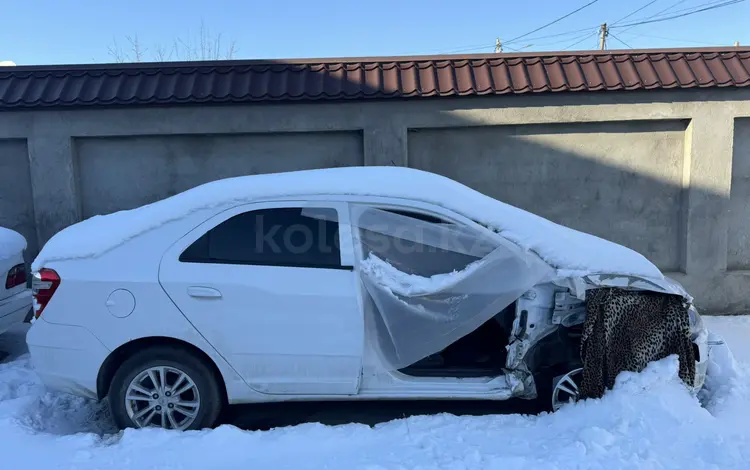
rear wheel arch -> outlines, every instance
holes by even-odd
[[[125,361],[136,353],[152,347],[162,347],[167,346],[186,351],[205,363],[213,373],[221,391],[223,402],[227,403],[228,399],[225,380],[218,367],[208,354],[196,346],[185,341],[170,337],[146,337],[131,341],[120,346],[110,353],[101,366],[97,378],[97,396],[100,401],[107,396],[111,384],[116,372]]]

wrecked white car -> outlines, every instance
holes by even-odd
[[[571,399],[601,395],[621,370],[636,370],[665,355],[678,354],[681,365],[680,375],[695,391],[703,385],[710,339],[688,294],[641,255],[619,245],[556,224],[493,199],[447,178],[407,168],[368,167],[319,170],[241,177],[209,183],[145,207],[87,219],[60,232],[48,242],[34,262],[35,320],[27,338],[34,367],[48,386],[108,401],[118,426],[195,429],[214,425],[224,404],[299,400],[452,399],[502,400],[517,397],[540,400],[545,408],[555,409]]]

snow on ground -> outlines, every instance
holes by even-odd
[[[721,357],[710,369],[721,376],[710,381],[704,409],[678,380],[676,358],[656,362],[641,374],[622,373],[614,390],[600,400],[590,400],[567,406],[556,413],[537,416],[508,415],[458,417],[447,414],[400,419],[372,427],[356,424],[328,426],[313,423],[267,431],[244,431],[228,425],[211,431],[181,433],[161,430],[131,430],[112,435],[106,414],[100,406],[71,396],[45,391],[29,366],[26,354],[0,365],[0,456],[3,468],[14,469],[188,469],[384,469],[591,469],[747,469],[750,461],[750,349],[745,344],[750,336],[750,318],[706,318],[709,327],[724,335],[736,351],[739,364],[732,368],[731,357]]]
[[[739,315],[737,316],[702,316],[704,324],[709,330],[718,334],[724,338],[732,346],[732,352],[738,360],[750,363],[750,316]]]

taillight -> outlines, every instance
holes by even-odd
[[[5,289],[8,290],[18,286],[26,283],[27,279],[25,265],[23,264],[19,264],[10,269],[6,278]]]
[[[34,306],[35,318],[39,318],[42,312],[51,299],[56,290],[60,284],[61,280],[59,276],[54,270],[43,268],[38,272],[34,273],[32,283],[32,290],[34,301]]]

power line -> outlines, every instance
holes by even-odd
[[[596,31],[579,40],[563,48],[563,50],[567,50],[597,35],[599,31]]]
[[[728,6],[735,4],[744,2],[746,0],[732,0],[703,8],[680,14],[660,18],[656,18],[651,20],[646,20],[634,23],[623,25],[617,26],[613,26],[613,28],[620,28],[631,27],[640,25],[666,21],[683,17],[698,13]]]
[[[673,12],[673,14],[666,16],[658,16],[686,2],[688,0],[678,0],[678,1],[652,15],[624,25],[614,25],[609,28],[624,29],[617,33],[621,35],[639,25],[666,21],[743,2],[746,0],[716,0]],[[562,49],[567,50],[583,42],[598,33],[598,26],[585,28],[547,35],[528,38],[529,41],[533,40],[568,36],[583,32],[588,32],[597,27],[597,30],[582,37],[576,37],[574,42]],[[525,34],[503,42],[503,47],[516,52],[537,45],[535,44],[528,44],[518,49],[511,48],[507,45],[547,27],[599,1],[593,0],[574,11]],[[469,46],[446,52],[455,53],[491,50],[494,46],[489,44]],[[709,43],[654,36],[646,34],[641,34],[635,37],[649,37],[660,39],[695,43],[705,45],[714,45]],[[658,0],[654,0],[637,9],[614,23],[621,21],[644,9]],[[560,43],[562,40],[538,45],[547,45]],[[616,38],[620,43],[627,44],[619,38]]]
[[[633,39],[640,37],[644,37],[648,38],[659,39],[677,42],[691,43],[693,44],[709,46],[720,46],[720,44],[697,41],[682,39],[646,34],[632,33],[628,33],[623,31],[618,34],[629,34],[634,35]]]
[[[714,0],[692,6],[671,12],[671,14],[676,14],[697,9],[725,2],[727,0]]]
[[[662,10],[647,18],[645,19],[650,19],[670,10],[675,7],[681,4],[686,2],[688,0],[678,0],[678,1],[674,3],[668,7]]]
[[[547,35],[527,38],[527,41],[541,39],[545,39],[555,37],[568,36],[583,32],[587,32],[601,27],[598,25],[585,28],[573,30]],[[650,16],[636,20],[638,22],[652,19],[686,2],[688,0],[678,0],[678,1]],[[712,5],[718,3],[725,2],[728,0],[716,0],[692,7],[687,10]],[[612,24],[616,24],[655,2],[651,2],[618,20]],[[504,41],[503,44],[508,44],[517,41],[513,40],[508,41]],[[628,29],[620,32],[621,34],[626,31],[632,29],[632,27],[628,27]],[[677,13],[686,11],[685,9],[674,12]],[[627,25],[622,25],[617,27],[620,28],[627,27]]]
[[[510,43],[512,42],[530,35],[556,23],[578,12],[599,1],[600,0],[593,0],[579,8],[548,23],[542,26],[524,34],[504,42],[506,43]]]
[[[725,0],[714,0],[709,2],[703,3],[671,12],[669,17],[662,14],[686,2],[688,0],[680,0],[665,8],[660,10],[652,15],[634,20],[629,24],[634,24],[634,26],[621,25],[617,28],[628,28],[619,32],[621,34],[634,28],[641,24],[645,24],[646,21],[653,19],[659,20],[668,19],[674,16],[679,17],[688,15],[682,15],[682,13],[692,14],[702,10],[703,8],[715,5],[719,3],[732,3]]]
[[[648,17],[644,18],[644,20],[648,20],[658,16],[687,1],[688,0],[679,0],[666,8],[665,8],[654,14]],[[622,31],[621,33],[629,30],[634,28],[635,27],[631,27],[627,29]]]
[[[630,49],[634,49],[634,48],[619,38],[615,35],[610,32],[609,35],[610,36]]]
[[[574,30],[542,36],[537,36],[525,39],[528,41],[573,35],[584,32],[589,32],[599,27],[597,26],[593,26],[591,27]],[[446,53],[470,51],[485,49],[494,47],[494,44],[480,44],[475,45],[463,46],[448,52],[444,52],[446,50],[435,50],[432,52],[440,53],[442,52]],[[506,46],[518,40],[514,41],[502,41],[503,48],[514,49]],[[555,42],[562,42],[566,40],[562,39]],[[528,45],[523,47],[529,47]]]
[[[578,33],[591,31],[599,26],[593,26],[591,27],[574,30],[553,34],[542,36],[537,36],[525,39],[528,41],[532,40],[545,39],[555,37],[567,36],[572,35]],[[502,44],[514,43],[519,41],[506,41]]]
[[[614,25],[626,19],[643,10],[649,6],[655,3],[660,0],[652,0],[641,7],[633,11],[627,15],[612,23],[612,25]]]
[[[494,48],[494,44],[485,44],[483,45],[467,46],[460,48],[447,51],[443,50],[437,50],[434,52],[441,54],[449,54],[465,52],[480,51],[488,49]]]
[[[596,34],[597,31],[592,31],[591,29],[587,29],[583,35],[579,35],[571,39],[560,39],[553,41],[538,43],[532,43],[522,47],[522,49],[532,47],[547,46],[561,43],[573,40],[573,41],[584,40],[588,38],[593,34]]]

